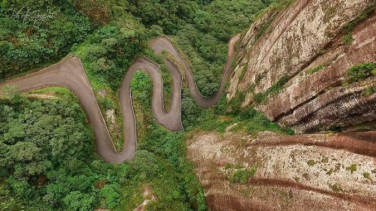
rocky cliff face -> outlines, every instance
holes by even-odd
[[[254,24],[244,36],[239,46],[239,61],[232,76],[227,97],[230,101],[240,91],[245,97],[243,106],[254,106],[259,110],[265,113],[270,119],[283,125],[291,127],[298,133],[304,133],[337,128],[349,128],[371,122],[376,119],[376,90],[375,86],[376,74],[375,66],[376,60],[376,0],[355,0],[351,1],[341,0],[328,1],[324,0],[298,0],[286,9],[280,12],[273,10],[268,12]]]
[[[227,132],[223,134],[212,132],[195,132],[193,138],[187,141],[188,158],[193,161],[196,167],[196,173],[202,183],[210,210],[376,210],[376,132],[372,131],[376,129],[376,0],[297,0],[283,11],[275,8],[268,11],[244,34],[238,46],[238,60],[227,91],[228,100],[243,100],[242,107],[254,107],[266,114],[268,118],[281,124],[292,128],[300,135],[286,136],[264,131],[256,136],[250,136],[241,132]],[[341,130],[343,133],[328,133],[329,130]],[[355,132],[359,130],[365,130],[371,132]],[[327,133],[313,134],[319,131]]]
[[[200,132],[187,142],[188,156],[196,165],[196,173],[203,186],[208,205],[211,210],[235,211],[244,210],[294,210],[298,211],[305,210],[375,210],[376,204],[376,133],[372,132],[283,136],[268,132],[259,133],[256,138],[245,134],[228,132],[221,134],[210,132]]]

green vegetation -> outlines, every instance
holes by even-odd
[[[352,36],[351,32],[346,33],[343,37],[342,35],[342,40],[345,45],[350,45],[352,44],[354,40]]]
[[[234,167],[234,169],[241,169],[245,168],[243,164],[236,164]]]
[[[309,75],[317,72],[325,68],[325,65],[319,65],[319,66],[309,69],[305,72],[308,76]]]
[[[267,97],[271,95],[276,94],[282,90],[283,89],[283,85],[289,80],[289,77],[287,76],[283,76],[279,81],[266,91],[262,93],[257,93],[254,97],[255,102],[259,104],[263,102]]]
[[[241,70],[241,75],[239,77],[239,82],[243,80],[247,71],[248,67],[247,69],[248,65],[248,62],[247,64],[245,64]]]
[[[11,98],[15,96],[18,88],[16,86],[12,85],[5,85],[3,88],[3,92],[5,97]]]
[[[76,100],[71,101],[72,97],[48,100],[29,100],[16,94],[9,100],[0,100],[0,113],[2,125],[0,129],[0,158],[1,162],[0,181],[1,186],[0,199],[2,206],[12,210],[17,210],[26,207],[30,209],[57,210],[92,210],[99,207],[117,210],[131,209],[142,203],[136,195],[143,192],[142,185],[147,183],[158,197],[158,201],[152,203],[149,209],[188,210],[205,210],[205,205],[202,190],[192,171],[193,166],[185,160],[185,147],[182,133],[172,133],[154,123],[150,125],[152,133],[140,140],[139,150],[133,160],[127,164],[116,165],[106,164],[96,156],[91,129],[85,124],[85,116]]]
[[[350,165],[352,166],[346,167],[346,170],[351,171],[351,174],[356,171],[357,171],[357,165],[355,164]]]
[[[365,89],[362,93],[365,97],[366,95],[366,97],[371,95],[375,93],[376,91],[376,86],[372,85],[371,86]]]
[[[296,176],[293,178],[296,182],[299,182],[300,178]]]
[[[147,210],[206,210],[206,204],[201,186],[193,172],[193,165],[186,160],[184,132],[172,133],[154,122],[151,110],[151,82],[147,73],[137,72],[132,81],[132,95],[137,118],[138,150],[134,159],[126,164],[112,165],[105,163],[96,156],[93,133],[75,97],[67,89],[53,88],[33,91],[32,94],[52,94],[52,99],[27,98],[16,94],[17,87],[8,86],[4,89],[7,99],[0,99],[0,198],[1,210],[93,210],[99,207],[114,210],[132,210],[143,202],[145,187],[149,187],[158,199],[147,206]],[[168,111],[172,80],[162,59],[167,55],[157,56],[148,47],[148,41],[163,34],[169,35],[181,50],[193,70],[198,88],[205,97],[217,91],[227,53],[228,38],[248,27],[272,2],[277,2],[272,8],[282,8],[288,1],[270,0],[238,1],[216,0],[161,1],[105,0],[19,1],[1,0],[0,5],[0,81],[24,74],[56,62],[69,53],[80,57],[103,113],[111,109],[115,110],[116,121],[115,126],[122,128],[122,121],[117,92],[125,72],[139,55],[146,56],[161,66],[164,83],[165,106]],[[230,124],[239,123],[233,130],[243,130],[253,135],[261,131],[269,130],[285,134],[293,134],[291,130],[283,129],[252,108],[242,109],[241,103],[246,95],[240,94],[228,104],[224,96],[214,109],[203,110],[196,105],[185,86],[182,92],[182,120],[186,131],[191,131],[198,127],[204,130],[215,130],[223,133]],[[230,181],[244,183],[257,172],[255,167],[250,169],[236,166]],[[13,11],[27,12],[28,8],[43,15],[53,13],[51,18],[27,21],[22,17],[15,16]],[[116,147],[121,150],[123,134],[121,130],[110,131]],[[268,91],[267,95],[278,92],[287,81],[285,77]],[[224,168],[232,169],[231,163]],[[102,96],[99,91],[107,93]]]
[[[362,12],[358,17],[349,23],[345,26],[344,27],[345,30],[348,31],[348,32],[353,30],[359,23],[363,21],[369,17],[376,8],[376,4],[374,4],[372,5],[363,11]]]
[[[225,132],[226,128],[231,125],[236,124],[236,126],[232,127],[231,132],[242,131],[254,136],[263,131],[273,131],[282,134],[290,135],[294,134],[294,131],[290,129],[286,129],[282,128],[277,124],[271,121],[262,113],[257,111],[253,108],[248,108],[244,109],[241,109],[230,112],[225,112],[226,115],[224,116],[219,115],[218,111],[214,110],[205,110],[196,116],[195,115],[196,122],[189,123],[186,127],[188,131],[194,128],[199,128],[205,131],[216,131],[221,133]],[[220,105],[214,108],[217,109]]]
[[[258,17],[262,17],[263,15],[268,14],[268,16],[266,20],[262,23],[261,27],[257,32],[255,36],[257,41],[262,35],[264,35],[268,28],[270,33],[273,29],[269,29],[270,26],[280,12],[287,7],[292,4],[295,0],[277,0],[273,2],[270,7],[269,7],[258,15]]]
[[[332,167],[329,171],[328,170],[326,174],[329,175],[329,176],[333,174],[334,170]]]
[[[334,185],[329,185],[330,189],[334,192],[338,192],[343,191],[339,186],[338,184],[332,184]]]
[[[91,23],[89,18],[84,16],[77,11],[74,6],[66,1],[42,0],[12,1],[2,0],[0,3],[0,65],[0,81],[38,68],[47,64],[53,63],[65,56],[73,45],[82,42],[86,37],[94,28]],[[46,15],[46,18],[42,18],[41,15]]]
[[[17,95],[8,100],[1,100],[0,109],[3,124],[0,129],[1,161],[1,178],[5,178],[2,185],[1,202],[11,209],[15,209],[27,205],[28,208],[39,207],[46,210],[61,207],[68,209],[75,205],[67,203],[74,194],[79,194],[82,200],[82,206],[93,206],[92,196],[88,196],[85,192],[91,189],[93,177],[96,173],[89,167],[94,159],[94,146],[92,142],[91,130],[84,124],[85,116],[77,103],[69,103],[65,101],[47,100],[32,101]],[[14,194],[14,203],[6,204],[7,201],[12,202],[9,195],[3,194],[10,191]]]
[[[313,160],[310,160],[306,163],[310,166],[314,166],[317,162]]]
[[[364,178],[371,180],[370,175],[370,173],[366,172],[364,172],[363,175]]]
[[[92,80],[95,84],[95,78],[100,81],[96,83],[107,85],[113,90],[117,90],[120,86],[120,83],[127,69],[133,61],[134,57],[142,51],[143,42],[146,38],[147,35],[145,31],[142,27],[138,28],[136,23],[129,18],[128,24],[132,25],[132,28],[120,25],[120,23],[112,23],[101,28],[91,35],[88,38],[84,44],[77,48],[75,54],[81,58],[84,64],[85,70],[88,74],[91,82]],[[132,42],[128,41],[132,38]]]
[[[231,183],[240,183],[244,184],[247,183],[248,179],[254,176],[257,171],[257,168],[255,167],[251,167],[253,168],[247,168],[234,170],[233,174],[230,176],[228,178]]]
[[[349,78],[347,82],[350,84],[353,83],[364,80],[365,79],[368,77],[376,75],[376,67],[374,63],[365,63],[358,65],[354,65],[354,66],[347,70],[347,73]]]
[[[232,165],[228,163],[225,165],[225,170],[232,168]]]
[[[255,36],[256,38],[256,40],[260,38],[263,34],[264,35],[267,30],[271,24],[274,20],[276,15],[274,13],[266,22],[262,24],[261,28],[257,32]]]
[[[343,41],[345,45],[351,45],[354,40],[352,36],[352,32],[357,25],[363,21],[372,14],[376,7],[376,4],[373,4],[373,5],[369,7],[365,10],[355,19],[346,25],[344,27],[344,34],[342,37],[342,41]]]
[[[340,170],[341,166],[340,162],[339,164],[338,162],[335,166],[335,168],[331,168],[326,174],[330,176],[331,175],[334,173],[338,172]]]
[[[183,51],[189,59],[190,66],[195,76],[197,87],[204,96],[210,96],[217,91],[222,74],[224,61],[226,61],[228,40],[234,35],[246,29],[257,17],[261,11],[274,1],[255,0],[251,1],[242,0],[238,1],[215,0],[197,10],[192,22],[183,26],[173,38],[177,47]]]

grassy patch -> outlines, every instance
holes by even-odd
[[[45,94],[49,94],[52,96],[57,97],[64,100],[70,101],[75,100],[73,101],[78,102],[78,100],[70,90],[66,88],[60,87],[48,87],[50,88],[45,88],[37,90],[32,90],[34,91],[29,92],[29,94],[41,94],[41,95]]]
[[[357,18],[350,22],[346,25],[344,27],[345,31],[350,32],[361,22],[371,15],[374,10],[375,10],[376,6],[376,4],[373,4],[362,12]]]
[[[245,93],[244,93],[240,91],[238,91],[235,96],[235,97],[231,99],[229,103],[227,103],[227,109],[231,111],[231,113],[235,113],[241,110],[241,106],[245,99]]]
[[[360,23],[370,16],[375,9],[376,8],[376,4],[373,4],[373,5],[364,10],[358,17],[346,25],[344,27],[345,35],[342,36],[342,40],[345,45],[351,45],[354,40],[352,36],[352,32],[355,27]]]
[[[246,63],[243,67],[241,71],[242,71],[240,76],[239,77],[239,82],[243,80],[247,71],[248,67],[248,63]]]
[[[376,75],[376,67],[374,63],[361,63],[363,64],[355,65],[347,70],[347,74],[349,78],[347,82],[349,84],[364,80],[365,79],[368,77]]]
[[[350,45],[352,44],[354,40],[352,36],[352,34],[353,33],[350,32],[346,33],[346,34],[342,36],[342,40],[345,45]]]
[[[371,86],[365,89],[362,93],[363,96],[367,97],[375,93],[376,91],[376,86],[374,85]]]
[[[270,15],[268,19],[263,23],[261,27],[257,32],[255,36],[257,40],[264,35],[268,28],[271,33],[272,29],[269,29],[270,26],[273,22],[279,13],[286,8],[292,4],[295,0],[282,0],[280,1],[276,1],[267,9],[261,12],[256,19],[262,17],[267,13],[270,13]]]
[[[255,167],[253,167],[249,169],[235,170],[235,172],[228,178],[231,183],[240,183],[244,184],[247,183],[248,179],[254,176],[257,170],[257,168]]]
[[[370,173],[366,172],[364,172],[363,175],[364,178],[371,180],[370,175]]]
[[[283,76],[279,81],[266,91],[262,93],[257,93],[254,97],[255,102],[259,104],[263,102],[269,95],[277,94],[279,92],[283,89],[283,85],[289,80],[289,77],[287,76]]]
[[[232,168],[232,165],[228,163],[225,165],[225,170]]]
[[[249,108],[245,109],[241,109],[235,114],[231,123],[232,124],[237,123],[230,131],[232,132],[245,131],[246,133],[254,136],[258,134],[259,132],[264,131],[273,131],[282,134],[290,135],[294,134],[294,130],[287,128],[281,128],[278,124],[271,121],[262,113],[258,111],[253,108]],[[203,123],[206,124],[211,124],[209,123]]]
[[[306,71],[305,73],[308,75],[315,73],[325,68],[325,65],[319,65],[319,66],[312,68]]]
[[[334,169],[332,167],[326,174],[330,176],[330,174],[331,176],[334,171]]]
[[[313,160],[309,160],[307,163],[308,165],[312,167],[313,166],[316,164],[317,164],[317,162]]]
[[[329,185],[330,189],[334,192],[339,192],[343,190],[338,186],[340,185],[337,184],[332,184],[334,185]]]
[[[276,16],[275,14],[273,15],[267,20],[265,21],[267,22],[263,23],[260,29],[260,31],[259,29],[256,34],[255,36],[257,41],[262,35],[264,35],[267,30],[270,26],[274,20]]]
[[[293,178],[296,182],[299,182],[300,178],[296,176]]]
[[[356,171],[357,171],[357,165],[356,164],[352,164],[352,165],[346,168],[346,170],[351,171],[351,174]]]

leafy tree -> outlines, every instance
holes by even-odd
[[[87,194],[84,194],[78,191],[74,191],[69,194],[70,195],[65,196],[63,200],[65,204],[69,210],[73,210],[82,211],[91,210],[95,207],[93,207],[95,199],[95,198]]]
[[[33,0],[25,1],[2,1],[1,5],[0,14],[0,49],[0,81],[34,69],[59,59],[64,56],[70,51],[70,47],[75,44],[83,41],[86,36],[92,29],[89,19],[77,12],[73,6],[66,1],[61,1],[45,0],[41,1]],[[40,18],[42,15],[49,17],[44,19]]]
[[[112,209],[116,207],[119,203],[121,199],[121,196],[116,190],[120,188],[118,184],[113,184],[109,185],[105,185],[101,190],[100,193],[101,197],[105,199],[105,202],[108,208]]]

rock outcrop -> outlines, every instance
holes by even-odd
[[[355,0],[351,1],[341,0],[296,0],[292,5],[280,12],[272,10],[258,20],[243,37],[239,46],[239,59],[234,73],[231,78],[227,98],[232,100],[239,91],[246,95],[242,106],[254,106],[259,110],[266,114],[268,118],[281,124],[292,128],[298,133],[306,133],[337,128],[349,128],[376,120],[376,70],[367,70],[366,75],[354,80],[355,76],[348,73],[349,69],[357,65],[367,64],[376,64],[376,0]],[[365,71],[360,68],[358,72]]]
[[[376,132],[349,133],[284,136],[269,132],[261,132],[256,138],[245,134],[228,132],[221,134],[210,132],[199,132],[191,139],[187,141],[188,158],[193,161],[196,167],[195,172],[203,186],[208,205],[210,210],[236,211],[243,210],[339,210],[374,210],[376,203]],[[254,176],[250,173],[254,169]]]
[[[376,131],[376,105],[376,0],[297,0],[285,9],[275,7],[266,12],[243,36],[237,46],[238,58],[227,92],[227,100],[242,100],[242,107],[254,107],[264,113],[271,120],[293,129],[300,135],[286,136],[270,132],[261,132],[255,137],[240,132],[219,134],[215,132],[196,132],[193,137],[187,141],[187,156],[196,165],[195,172],[202,184],[210,210],[372,210],[376,210]],[[340,133],[313,133],[327,130],[344,131]]]

